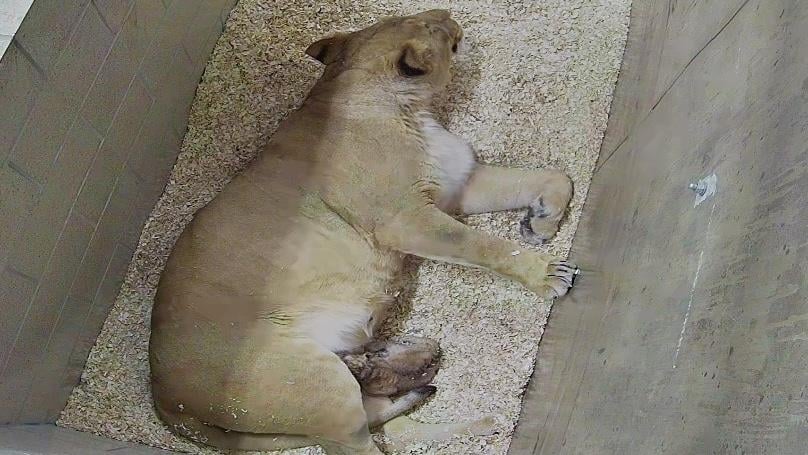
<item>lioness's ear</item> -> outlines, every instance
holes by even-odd
[[[327,65],[335,61],[343,51],[344,45],[349,34],[347,33],[337,33],[332,36],[321,39],[313,43],[306,49],[305,53],[320,62]]]
[[[425,44],[412,40],[405,43],[402,53],[397,63],[398,69],[400,74],[406,77],[415,77],[424,75],[428,73],[432,70],[432,61],[433,53]]]

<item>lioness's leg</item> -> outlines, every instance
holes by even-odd
[[[474,421],[462,423],[438,423],[432,424],[422,423],[402,415],[420,403],[434,392],[434,387],[429,386],[416,389],[395,400],[386,397],[364,396],[365,409],[371,429],[381,425],[382,430],[395,449],[401,449],[408,444],[423,441],[435,441],[446,440],[459,435],[470,434],[481,436],[493,434],[496,430],[496,426],[492,417],[487,417]]]
[[[550,297],[559,297],[565,294],[571,286],[576,267],[569,262],[523,248],[517,243],[488,235],[467,226],[441,211],[433,205],[427,205],[400,213],[390,222],[376,229],[376,240],[383,246],[403,252],[426,258],[485,268],[517,281],[538,294]]]
[[[223,437],[214,431],[205,433],[209,444],[242,450],[262,450],[274,447],[276,437],[285,444],[302,444],[310,440],[327,448],[327,452],[372,455],[381,455],[371,438],[359,384],[340,358],[307,338],[286,336],[251,345],[245,344],[233,365],[239,365],[221,382],[227,388],[221,393],[213,394],[217,401],[183,399],[180,407],[175,397],[157,396],[158,410],[171,409],[171,413],[160,412],[164,420],[171,420],[172,414],[184,417],[179,423],[189,423],[191,417],[204,425],[218,428],[227,433],[240,432],[232,437]],[[300,436],[294,439],[283,435]],[[183,428],[172,427],[176,432]]]
[[[316,445],[318,442],[308,437],[278,434],[247,433],[236,431],[225,430],[217,426],[203,423],[193,416],[179,412],[162,409],[158,406],[158,412],[161,418],[174,432],[195,442],[225,450],[242,451],[264,451],[292,449]]]
[[[522,223],[522,234],[527,242],[539,244],[551,238],[558,231],[558,225],[564,214],[572,195],[572,184],[570,179],[560,171],[547,169],[537,170],[525,170],[486,165],[479,165],[472,174],[459,200],[457,210],[465,214],[471,214],[516,209],[528,207],[528,211]]]
[[[425,441],[442,441],[451,439],[455,437],[464,435],[487,436],[496,433],[497,427],[495,420],[491,416],[464,423],[440,423],[434,424],[418,422],[407,416],[400,416],[382,425],[383,432],[395,450],[403,450],[407,445]]]
[[[435,386],[423,386],[412,390],[394,400],[387,397],[363,395],[363,403],[367,416],[369,428],[373,429],[411,410],[435,392]]]

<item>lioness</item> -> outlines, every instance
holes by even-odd
[[[529,242],[540,242],[554,236],[572,193],[571,181],[559,171],[510,169],[476,163],[470,145],[441,127],[430,114],[430,100],[449,83],[451,58],[463,32],[447,11],[433,10],[410,16],[387,18],[364,30],[338,34],[313,43],[305,52],[325,65],[325,70],[301,107],[284,121],[259,157],[198,214],[180,237],[161,277],[153,311],[150,356],[153,395],[158,414],[176,433],[223,449],[266,450],[321,444],[329,453],[381,454],[371,439],[369,427],[384,424],[385,432],[433,439],[467,431],[484,434],[494,430],[491,421],[429,426],[398,416],[419,400],[417,388],[396,401],[362,394],[357,380],[336,353],[361,349],[373,336],[374,330],[394,301],[397,280],[405,254],[485,268],[515,280],[541,295],[563,296],[572,284],[576,266],[467,227],[447,213],[469,214],[529,207],[522,231]]]

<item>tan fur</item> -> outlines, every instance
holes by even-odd
[[[336,35],[313,44],[306,52],[325,63],[326,69],[304,104],[284,121],[261,155],[194,218],[176,244],[160,281],[153,311],[150,350],[153,395],[159,415],[177,433],[226,449],[262,450],[319,443],[330,453],[379,454],[369,435],[368,423],[387,420],[403,410],[387,398],[364,398],[356,379],[335,352],[356,350],[372,339],[375,327],[393,303],[403,256],[408,254],[482,267],[516,280],[538,293],[560,297],[571,286],[574,266],[469,228],[443,211],[467,213],[530,207],[523,232],[530,241],[541,241],[553,235],[571,196],[570,180],[556,171],[524,171],[477,165],[467,144],[435,123],[429,112],[431,97],[449,82],[452,47],[461,39],[461,28],[442,10],[388,19],[361,31]],[[493,432],[491,421],[431,427],[400,417],[389,422],[390,433],[445,438],[462,431]]]

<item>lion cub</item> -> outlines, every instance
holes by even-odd
[[[359,383],[364,393],[374,396],[397,396],[413,390],[420,389],[421,393],[427,396],[434,392],[434,388],[426,387],[433,379],[437,373],[440,350],[438,343],[427,338],[409,336],[387,341],[373,341],[364,346],[361,353],[338,354],[346,364]]]

